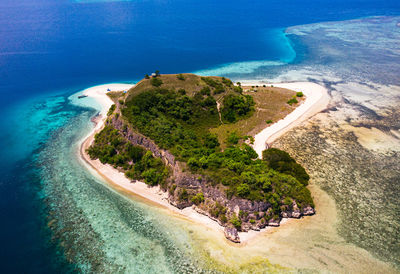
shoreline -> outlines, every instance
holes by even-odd
[[[182,217],[186,220],[200,224],[217,231],[224,237],[224,227],[219,224],[207,216],[197,212],[194,208],[188,207],[181,210],[175,207],[168,202],[168,197],[167,193],[162,191],[159,186],[149,187],[146,183],[137,181],[133,183],[125,175],[108,164],[103,164],[97,159],[93,161],[85,151],[90,146],[94,139],[94,135],[102,129],[106,117],[106,113],[113,103],[111,99],[106,95],[108,88],[112,91],[119,91],[128,89],[134,85],[120,84],[106,84],[86,89],[81,93],[95,99],[100,104],[102,109],[94,121],[95,125],[91,132],[80,141],[79,150],[79,155],[82,161],[89,169],[97,174],[104,179],[111,187],[120,192],[145,200],[146,203],[150,203],[165,209],[177,216]],[[290,129],[299,124],[311,116],[321,111],[326,108],[329,97],[325,88],[317,84],[305,82],[300,82],[296,83],[286,83],[274,84],[274,86],[286,88],[298,91],[302,91],[307,99],[293,111],[283,119],[266,128],[255,136],[254,148],[260,157],[262,152],[265,148],[265,144],[272,139],[276,139]],[[275,228],[267,226],[267,227],[258,231],[239,232],[240,241],[240,245],[244,245],[258,236],[262,235],[267,231]],[[282,226],[290,222],[288,218],[283,218],[279,224]],[[314,89],[306,90],[305,88],[310,84],[314,85]],[[290,115],[303,105],[306,105],[299,111],[294,115]],[[295,88],[298,83],[300,86],[296,90]],[[279,126],[273,128],[277,123]],[[286,119],[289,115],[291,119]]]
[[[302,92],[306,98],[305,101],[300,104],[290,113],[282,119],[265,128],[254,136],[254,140],[253,149],[256,151],[260,158],[262,157],[262,151],[266,149],[267,145],[269,146],[277,139],[291,129],[299,125],[306,120],[311,117],[327,108],[330,98],[326,88],[318,84],[310,82],[293,82],[291,83],[279,83],[267,84],[276,87],[284,88],[298,92]],[[241,84],[247,86],[264,85],[265,83],[261,81],[242,81]]]

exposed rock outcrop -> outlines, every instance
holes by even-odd
[[[229,227],[225,227],[224,232],[226,238],[231,241],[236,243],[240,243],[240,240],[237,229],[235,228]]]

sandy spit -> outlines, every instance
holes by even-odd
[[[298,107],[284,118],[273,124],[267,127],[259,133],[255,135],[255,140],[253,146],[254,149],[258,154],[261,159],[262,151],[266,149],[267,145],[270,146],[272,142],[291,129],[299,125],[304,121],[323,110],[328,106],[330,98],[326,88],[318,84],[310,82],[294,82],[292,83],[278,83],[272,84],[273,86],[293,90],[297,92],[302,92],[306,98]],[[250,81],[241,81],[242,85],[251,86],[266,84],[262,82]]]

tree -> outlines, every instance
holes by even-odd
[[[221,110],[222,117],[229,122],[234,122],[242,117],[246,115],[254,109],[253,107],[255,103],[252,97],[248,95],[237,95],[231,94],[229,95],[224,97],[223,104],[223,106]]]
[[[144,148],[137,146],[135,146],[130,143],[127,145],[126,152],[127,154],[130,159],[135,163],[142,159],[143,156],[145,152]]]
[[[148,74],[145,74],[145,79],[149,79],[150,78]]]
[[[258,158],[258,155],[256,151],[250,146],[246,144],[244,144],[242,145],[246,154],[250,159],[254,159]]]
[[[219,146],[220,145],[218,139],[217,135],[209,133],[209,134],[206,135],[204,141],[204,145],[208,148],[213,149]]]
[[[238,132],[234,131],[229,134],[226,142],[231,145],[233,145],[238,144],[238,143],[241,138],[237,133]]]
[[[209,156],[208,157],[208,166],[212,168],[219,168],[221,165],[224,159],[222,155],[219,153],[214,153]]]
[[[191,159],[190,157],[187,163],[192,170],[195,170],[200,167],[200,163],[199,162],[195,157],[191,157]]]
[[[162,176],[160,173],[159,174],[155,168],[151,168],[149,169],[148,169],[142,173],[142,177],[144,178],[146,184],[148,184],[152,186],[154,186],[160,183],[162,178]]]
[[[290,175],[297,179],[301,183],[305,186],[307,185],[310,178],[305,169],[292,158],[287,152],[274,148],[270,148],[263,151],[263,160],[266,161],[269,167],[279,172]]]
[[[157,78],[160,74],[160,71],[158,70],[157,71],[156,69],[155,74]]]
[[[248,184],[244,183],[243,183],[238,186],[237,185],[236,192],[239,197],[243,197],[243,198],[247,196],[250,192],[250,188]]]

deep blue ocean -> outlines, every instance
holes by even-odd
[[[0,0],[0,116],[0,237],[0,273],[45,273],[73,271],[76,267],[67,261],[57,240],[47,225],[49,212],[43,187],[42,152],[48,150],[48,143],[64,130],[66,125],[78,117],[87,119],[96,112],[92,109],[69,105],[68,97],[84,88],[99,84],[115,82],[133,83],[141,79],[144,74],[159,70],[163,73],[176,73],[206,70],[225,64],[252,61],[269,61],[281,64],[293,64],[302,62],[308,49],[304,44],[285,35],[284,30],[292,26],[331,21],[339,21],[374,16],[391,16],[400,15],[400,4],[398,0],[319,0],[213,1],[209,0],[199,1],[184,0],[170,1],[157,0],[119,1],[80,1],[52,0],[22,1]],[[82,127],[87,126],[88,122],[82,123]]]

